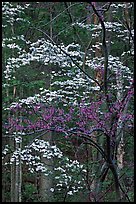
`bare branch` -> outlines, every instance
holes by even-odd
[[[106,41],[106,31],[104,23],[101,16],[100,15],[96,9],[93,3],[92,2],[88,2],[92,7],[94,12],[97,16],[101,24],[102,28],[103,35],[102,36],[102,40],[103,52],[105,60],[104,63],[104,83],[105,95],[107,92],[107,79],[108,65],[108,53]]]
[[[69,9],[71,7],[68,7],[67,2],[64,2],[65,6],[67,10],[67,12],[69,16],[71,24],[73,24],[73,20],[72,16]],[[77,36],[77,37],[81,43],[83,47],[83,43],[79,35],[75,26],[73,25],[72,26],[73,28],[75,33]]]
[[[66,9],[65,9],[51,20],[47,23],[43,25],[40,26],[43,27],[44,27],[55,21],[55,20],[67,10],[67,7]],[[76,3],[71,5],[68,7],[69,8],[78,4],[80,3]]]

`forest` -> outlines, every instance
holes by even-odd
[[[2,202],[134,202],[134,2],[55,2],[21,2],[2,2]]]

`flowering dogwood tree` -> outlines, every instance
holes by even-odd
[[[58,196],[63,201],[72,200],[71,197],[78,194],[78,196],[85,195],[91,201],[98,201],[102,186],[111,171],[114,182],[117,202],[123,199],[130,201],[130,198],[124,190],[120,181],[118,171],[120,171],[117,155],[117,150],[121,141],[120,132],[125,128],[132,129],[133,125],[133,112],[130,111],[133,98],[133,70],[128,66],[124,64],[122,59],[130,52],[133,56],[133,31],[128,27],[123,30],[122,22],[105,22],[104,15],[110,7],[116,12],[118,7],[126,4],[109,4],[102,6],[97,6],[97,2],[88,2],[89,11],[99,19],[99,24],[87,24],[83,22],[70,22],[75,30],[80,29],[92,33],[92,40],[95,40],[96,36],[102,36],[102,41],[91,46],[88,44],[88,50],[84,51],[80,43],[57,43],[47,32],[40,28],[32,26],[30,20],[23,19],[24,11],[30,8],[30,4],[25,4],[22,6],[7,2],[3,4],[3,24],[4,32],[3,45],[4,59],[3,84],[4,96],[8,97],[8,101],[4,100],[3,107],[3,112],[6,116],[3,121],[3,131],[4,137],[8,137],[14,139],[15,147],[13,150],[11,144],[5,144],[3,151],[3,166],[11,165],[11,172],[15,166],[16,172],[13,179],[16,179],[16,184],[17,194],[15,200],[21,202],[21,170],[24,163],[27,167],[28,171],[32,174],[42,174],[48,178],[53,178],[53,182],[48,187],[47,192],[51,193],[53,198],[47,201],[58,201]],[[38,66],[45,67],[46,70],[40,70],[40,75],[45,77],[49,81],[48,86],[42,82],[37,93],[25,98],[16,97],[20,84],[17,73],[24,68],[33,66],[33,63],[38,63]],[[130,41],[130,51],[123,52],[120,57],[108,54],[108,50],[106,38],[106,32],[112,33],[122,39]],[[19,22],[43,36],[35,40],[28,39],[22,34],[21,29],[18,32],[22,35],[15,35],[15,24]],[[92,153],[88,151],[93,147],[95,155],[96,151],[100,155],[99,174],[98,184],[93,185],[96,168],[91,168],[92,165],[89,160]],[[46,138],[46,134],[52,132],[55,138],[51,144]],[[5,37],[5,33],[8,26],[11,26],[12,37]],[[102,57],[93,56],[96,48],[102,50]],[[69,10],[72,7],[66,4],[66,9],[71,19],[71,14]],[[81,156],[82,150],[85,152],[81,160]],[[127,6],[132,8],[132,3]],[[67,153],[68,149],[72,151]],[[47,158],[43,161],[41,158]],[[7,158],[10,153],[11,157]],[[9,97],[10,93],[13,97]],[[14,191],[12,184],[12,192]],[[20,180],[16,178],[18,176]]]

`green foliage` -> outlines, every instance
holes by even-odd
[[[35,184],[26,184],[25,183],[23,192],[22,197],[22,201],[25,202],[38,202],[39,201],[40,203],[40,200],[37,199],[37,190],[35,186],[33,185]]]
[[[48,39],[46,35],[36,29],[41,30],[54,40],[58,46],[62,43],[66,46],[77,42],[81,47],[81,51],[86,52],[88,59],[91,65],[85,64],[85,71],[93,78],[95,78],[95,70],[92,61],[97,66],[103,65],[103,53],[101,53],[101,40],[102,35],[101,28],[96,28],[95,16],[92,13],[92,11],[86,2],[67,2],[69,13],[66,8],[65,2],[3,2],[7,7],[2,6],[7,10],[7,14],[4,9],[2,22],[4,26],[2,30],[3,39],[2,70],[2,81],[3,79],[2,96],[3,109],[2,116],[3,124],[6,124],[10,113],[8,108],[12,102],[17,102],[22,99],[39,94],[45,97],[45,93],[41,94],[40,88],[51,91],[65,91],[61,100],[57,99],[52,102],[52,105],[62,108],[67,111],[70,106],[63,106],[65,103],[68,104],[70,96],[72,106],[76,98],[79,104],[85,92],[86,102],[90,100],[96,101],[100,98],[98,92],[90,90],[91,84],[87,84],[87,81],[80,83],[80,80],[86,78],[84,76],[80,77],[75,95],[73,88],[77,81],[72,79],[77,77],[77,68],[74,64],[71,67],[65,66],[64,69],[59,65],[59,62],[54,63],[49,61],[47,65],[37,59],[30,60],[30,63],[22,64],[22,61],[15,62],[21,54],[23,59],[27,61],[29,57],[27,53],[31,54],[30,49],[31,43],[36,42],[41,38]],[[101,174],[100,170],[102,166],[103,161],[95,148],[89,146],[90,156],[87,161],[86,156],[85,144],[78,146],[74,146],[71,139],[67,140],[62,133],[53,133],[53,139],[65,156],[60,164],[57,160],[53,163],[62,167],[66,164],[65,158],[67,157],[74,161],[77,157],[86,168],[89,175],[84,175],[87,181],[84,187],[74,194],[68,194],[67,184],[60,190],[54,192],[51,201],[58,202],[84,202],[89,201],[89,194],[92,193],[90,186],[94,186],[93,190],[97,190],[97,186]],[[133,33],[133,23],[134,19],[133,6],[128,9],[128,17],[125,13],[125,7],[118,6],[119,2],[113,2],[114,7],[104,14],[104,22],[111,21],[111,26],[117,22],[123,24],[120,26],[116,25],[113,30],[107,32],[107,37],[109,48],[109,54],[117,58],[133,72],[133,45],[130,33],[127,31],[125,22],[129,16],[130,22],[130,29]],[[130,200],[133,202],[134,198],[133,185],[133,165],[134,159],[133,142],[133,129],[128,129],[124,124],[124,153],[124,167],[119,172],[121,183]],[[29,181],[24,181],[22,188],[22,202],[42,202],[38,188],[40,184],[33,183]],[[103,182],[100,193],[94,192],[96,198],[100,196],[103,202],[110,202],[115,200],[115,191],[113,179],[111,171]],[[10,202],[10,185],[11,179],[10,170],[10,164],[3,172],[3,202]],[[73,182],[74,180],[81,181],[82,176],[77,168],[72,173],[72,169],[67,169],[67,175],[70,174]],[[116,77],[113,71],[115,61],[111,65],[110,71],[112,76],[111,81],[108,81],[110,87],[111,82],[116,85]],[[96,141],[105,149],[105,140],[101,134],[97,134]],[[23,137],[23,141],[22,148],[30,142],[35,136],[28,135]],[[22,176],[24,180],[25,177],[35,179],[39,178],[37,174],[34,177],[23,169]],[[113,103],[117,98],[117,89],[108,90],[108,92],[114,94],[112,101]],[[78,55],[75,61],[80,64],[82,69],[83,61]],[[73,119],[69,124],[71,128],[75,127],[77,120]],[[56,171],[53,176],[59,176],[64,182],[63,174]],[[123,87],[129,84],[124,75]],[[133,113],[133,100],[129,108],[129,112]],[[36,116],[28,115],[32,122],[36,120]],[[64,85],[63,83],[69,80],[74,80],[71,84]],[[4,142],[10,145],[10,139],[5,138]],[[50,86],[55,81],[62,85]],[[77,118],[78,112],[75,107],[74,117]],[[19,6],[25,7],[27,3],[31,5],[22,10]],[[53,77],[52,72],[50,72],[55,70],[58,75]],[[100,43],[98,51],[94,46],[98,43]],[[100,108],[102,112],[106,109],[106,105]],[[4,72],[7,71],[10,76],[9,79]],[[70,48],[69,51],[75,51],[74,48]],[[88,47],[90,40],[92,41],[91,45]],[[20,117],[26,117],[25,113]],[[13,144],[10,150],[14,150]],[[117,68],[121,69],[120,63]],[[72,94],[66,92],[71,90]],[[5,134],[5,130],[3,127],[3,134]],[[72,19],[70,19],[69,12],[70,12]],[[128,73],[127,69],[123,72]],[[95,201],[94,196],[91,200]],[[66,75],[69,72],[71,76]],[[45,52],[44,57],[48,54]],[[123,2],[124,6],[127,2]],[[87,124],[91,127],[91,123]],[[76,23],[81,23],[80,26]],[[86,55],[83,52],[83,57]]]

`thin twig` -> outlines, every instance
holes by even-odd
[[[77,37],[81,43],[83,47],[83,43],[78,33],[76,28],[73,23],[73,19],[68,6],[67,3],[68,2],[64,2],[65,6],[67,10],[68,16],[69,14],[70,21],[74,30],[74,31],[77,36]]]
[[[65,9],[51,20],[47,23],[43,25],[40,26],[43,27],[44,27],[50,24],[54,21],[68,9],[66,8],[67,9]],[[80,3],[76,3],[71,5],[68,7],[69,8],[78,4]]]

